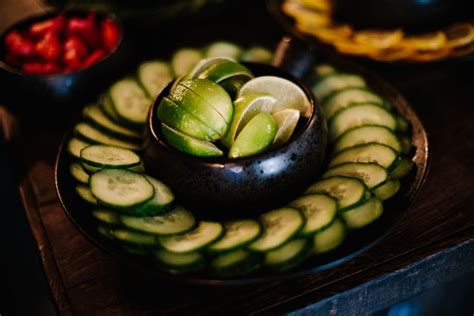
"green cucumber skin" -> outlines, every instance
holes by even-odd
[[[266,268],[272,271],[282,272],[285,271],[292,269],[303,263],[312,253],[313,245],[312,238],[308,238],[310,239],[306,239],[306,243],[301,251],[296,255],[289,260],[286,261],[279,264],[271,265],[266,265]],[[280,246],[283,247],[284,245]]]

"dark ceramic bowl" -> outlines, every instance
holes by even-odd
[[[203,217],[218,218],[232,218],[254,214],[285,203],[300,194],[317,176],[323,162],[326,146],[327,131],[326,124],[322,117],[319,105],[313,94],[292,76],[277,68],[267,65],[251,63],[244,64],[257,76],[272,75],[288,79],[299,85],[305,92],[313,107],[311,117],[300,125],[288,143],[269,151],[249,157],[235,159],[223,158],[202,158],[183,153],[169,146],[162,137],[156,112],[162,98],[169,93],[171,84],[159,95],[152,106],[144,138],[144,154],[147,171],[160,179],[170,186],[180,202]]]
[[[87,68],[67,73],[51,74],[44,75],[40,74],[29,74],[6,63],[3,59],[5,55],[4,37],[12,30],[25,30],[33,23],[57,15],[60,11],[53,11],[42,15],[29,17],[9,27],[0,37],[0,81],[2,85],[2,97],[6,99],[9,106],[15,111],[25,116],[47,118],[53,109],[58,113],[71,112],[71,108],[82,106],[86,102],[94,100],[99,92],[103,91],[113,78],[125,71],[124,66],[130,53],[130,45],[126,44],[122,24],[112,14],[96,13],[98,19],[111,18],[120,28],[121,37],[118,46],[103,59]],[[67,16],[85,16],[87,11],[62,11]],[[53,118],[57,120],[57,115]]]
[[[452,22],[472,17],[473,15],[472,11],[473,5],[471,0],[360,0],[356,1],[352,0],[334,0],[335,13],[335,17],[342,22],[349,23],[357,27],[366,28],[403,28],[410,31],[420,31],[433,30],[447,25]]]

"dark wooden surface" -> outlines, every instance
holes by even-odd
[[[383,309],[392,304],[417,294],[425,289],[474,271],[474,113],[472,100],[474,64],[455,64],[450,66],[401,70],[379,67],[374,69],[398,86],[417,110],[429,133],[431,146],[431,168],[427,181],[404,221],[381,243],[366,253],[338,267],[299,279],[240,288],[192,288],[150,279],[140,275],[123,266],[87,241],[70,222],[61,207],[55,193],[53,171],[55,156],[63,131],[30,131],[27,126],[16,127],[16,118],[3,107],[0,111],[0,123],[11,154],[17,164],[16,170],[20,180],[19,189],[31,229],[35,238],[56,305],[60,314],[95,315],[138,315],[175,313],[180,314],[277,314],[287,312],[298,312],[310,314],[358,315]]]

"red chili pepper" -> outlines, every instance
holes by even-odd
[[[86,45],[79,38],[75,36],[70,36],[72,37],[67,38],[64,44],[64,49],[63,62],[68,65],[77,63],[78,65],[85,58],[86,58],[88,53]]]
[[[27,63],[23,65],[23,70],[25,73],[36,74],[47,74],[58,73],[60,69],[59,68],[56,64],[52,63]]]
[[[39,22],[32,24],[29,29],[29,34],[34,37],[38,37],[43,35],[47,33],[48,32],[52,32],[55,34],[59,34],[63,31],[65,24],[65,19],[63,15],[59,15],[59,16]]]
[[[34,43],[25,37],[18,31],[11,31],[5,38],[5,44],[8,49],[8,51],[18,56],[25,57],[30,57],[34,55],[35,51],[35,47]]]
[[[96,63],[102,59],[106,56],[106,52],[104,50],[100,49],[99,49],[90,54],[87,58],[82,65],[83,68],[86,68]]]
[[[79,37],[86,42],[91,49],[98,48],[100,45],[100,38],[97,29],[95,21],[95,14],[91,12],[86,18],[77,18],[77,17],[69,19],[67,26],[67,31],[68,35],[74,35]]]
[[[108,19],[107,19],[103,21],[101,25],[101,29],[102,39],[104,47],[110,50],[114,49],[117,45],[120,39],[120,32],[118,26],[112,21]]]
[[[62,51],[61,44],[57,35],[52,32],[47,32],[43,37],[36,45],[36,50],[37,54],[47,61],[54,62],[58,60],[61,55]]]

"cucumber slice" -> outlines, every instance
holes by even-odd
[[[92,213],[93,217],[106,224],[113,225],[118,225],[121,223],[120,219],[120,215],[117,213],[109,210],[101,209],[97,209],[92,211]]]
[[[99,168],[129,168],[137,165],[141,163],[141,158],[137,154],[130,150],[108,145],[91,145],[81,150],[81,161],[86,163],[87,165]]]
[[[205,54],[206,58],[220,57],[229,58],[234,60],[238,60],[242,54],[242,49],[237,45],[233,43],[221,41],[219,42],[215,42],[208,46],[205,50]]]
[[[233,250],[243,247],[258,238],[262,232],[262,228],[260,224],[256,221],[251,219],[245,219],[241,220],[236,220],[224,223],[225,233],[221,239],[214,243],[210,245],[208,249],[213,252],[221,252]]]
[[[401,145],[402,149],[402,153],[407,154],[409,153],[412,147],[412,144],[411,137],[410,137],[406,135],[399,135],[399,141]]]
[[[216,156],[222,156],[223,152],[216,146],[212,143],[208,141],[198,139],[190,136],[172,128],[165,124],[161,122],[161,130],[164,137],[169,145],[182,152],[190,154],[197,156],[205,157]]]
[[[329,227],[322,231],[317,233],[313,239],[313,253],[319,254],[327,252],[332,250],[336,248],[344,241],[345,237],[345,231],[346,231],[344,223],[340,220],[336,219]]]
[[[304,227],[304,218],[300,211],[296,209],[288,207],[284,207],[270,211],[260,216],[260,221],[264,229],[263,233],[259,238],[249,245],[249,249],[258,252],[264,252],[278,248],[280,246],[289,240],[298,233]]]
[[[269,64],[271,63],[273,58],[273,53],[268,49],[263,47],[257,46],[253,46],[255,47],[251,47],[245,51],[243,53],[240,59],[241,61],[248,62],[253,62]]]
[[[306,190],[306,194],[322,193],[327,194],[337,200],[338,204],[338,210],[339,212],[364,202],[370,197],[370,193],[364,183],[360,179],[340,176],[333,176],[319,181],[312,185]]]
[[[158,245],[158,241],[155,235],[147,234],[126,229],[121,228],[112,230],[113,235],[117,240],[129,245],[132,245],[144,247],[154,247]]]
[[[197,63],[204,57],[199,50],[191,48],[182,48],[174,53],[172,58],[171,63],[175,76],[175,77],[182,76],[188,74]]]
[[[81,165],[84,171],[89,175],[90,175],[98,171],[103,169],[103,168],[92,166],[88,164],[84,161],[81,161]]]
[[[100,106],[101,108],[108,118],[119,125],[125,124],[127,123],[123,121],[117,113],[111,100],[109,95],[105,95],[101,97]]]
[[[323,77],[312,87],[312,91],[316,97],[320,100],[322,100],[331,94],[338,90],[357,87],[360,88],[366,86],[365,80],[361,77],[354,74],[333,72]]]
[[[94,196],[89,188],[89,186],[82,184],[80,184],[75,187],[75,189],[77,194],[84,200],[89,203],[94,205],[98,205],[98,202],[95,196]]]
[[[145,202],[154,196],[154,189],[152,185],[143,175],[123,169],[103,169],[91,175],[89,183],[93,194],[100,202],[102,204],[115,208],[130,208]]]
[[[242,249],[238,249],[233,251],[221,254],[211,261],[210,264],[211,271],[216,275],[223,277],[232,277],[241,276],[249,273],[256,270],[260,265],[262,261],[262,255],[258,253],[253,252]]]
[[[337,204],[336,200],[325,194],[309,194],[301,197],[291,202],[289,206],[299,209],[303,214],[306,220],[305,225],[301,231],[300,234],[305,236],[314,234],[316,232],[324,229],[334,221],[337,211]]]
[[[413,169],[414,165],[413,161],[405,157],[402,157],[398,163],[398,164],[394,166],[393,170],[390,172],[390,176],[396,179],[400,179],[408,175],[412,169]]]
[[[99,106],[95,105],[90,105],[84,108],[83,113],[84,117],[96,127],[103,130],[105,132],[126,140],[137,141],[141,141],[142,135],[140,132],[126,128],[116,123],[112,120],[101,110]]]
[[[336,70],[332,65],[328,64],[320,64],[314,67],[314,72],[318,77],[322,77],[332,73],[336,72]]]
[[[145,165],[143,161],[143,159],[138,165],[128,168],[128,170],[138,173],[145,173],[146,169],[145,171]]]
[[[181,253],[176,253],[168,251],[163,249],[160,249],[154,252],[154,256],[158,262],[159,266],[168,272],[173,273],[183,273],[198,270],[204,266],[204,259],[203,255],[197,252]]]
[[[69,140],[69,141],[67,145],[67,152],[72,156],[75,158],[80,160],[80,153],[82,149],[86,147],[91,145],[91,143],[82,140],[75,137],[74,137]]]
[[[224,233],[224,228],[220,223],[216,222],[201,221],[196,228],[188,232],[179,235],[165,236],[159,237],[160,244],[167,250],[177,253],[184,253],[201,249],[221,238]]]
[[[136,151],[142,150],[141,145],[131,142],[122,140],[111,135],[105,133],[99,130],[87,123],[81,122],[75,126],[75,131],[81,136],[88,141],[92,143],[97,143],[119,147]]]
[[[196,221],[191,213],[183,208],[178,206],[171,211],[163,215],[148,217],[139,217],[124,215],[121,216],[121,221],[124,226],[135,230],[152,234],[163,235],[168,235],[186,232],[192,229],[196,225]]]
[[[173,80],[173,76],[172,71],[168,63],[157,60],[142,63],[138,68],[138,77],[141,84],[145,89],[148,95],[153,99],[160,94],[163,89]]]
[[[70,165],[70,172],[73,177],[78,181],[85,184],[88,184],[89,179],[89,175],[86,173],[81,165],[81,164],[75,162]]]
[[[377,105],[363,103],[365,104],[358,104],[344,109],[337,113],[329,122],[329,136],[331,140],[335,140],[345,132],[353,128],[365,125],[373,125],[384,126],[393,131],[396,127],[396,119],[389,111]]]
[[[349,162],[372,163],[376,163],[383,167],[389,171],[397,164],[399,159],[399,155],[396,151],[389,147],[385,145],[374,143],[368,143],[370,144],[359,145],[343,150],[334,156],[330,161],[329,166],[331,167],[339,165],[345,163]]]
[[[400,182],[396,179],[390,179],[386,181],[386,182],[375,188],[372,191],[379,200],[383,201],[390,198],[398,192],[400,188]]]
[[[382,126],[378,126],[366,125],[349,129],[340,136],[337,140],[334,146],[334,152],[338,152],[344,149],[358,145],[370,143],[378,143],[386,145],[392,148],[397,152],[401,152],[401,146],[399,141],[395,134],[389,128]]]
[[[380,96],[371,91],[364,88],[348,88],[346,89],[338,90],[324,99],[322,103],[323,112],[328,120],[332,118],[337,112],[352,105],[356,103],[374,103],[382,106],[386,103]]]
[[[150,176],[145,175],[145,177],[152,185],[154,189],[154,197],[145,203],[135,207],[133,210],[133,216],[141,217],[144,216],[153,216],[157,215],[162,214],[170,209],[173,204],[174,200],[174,195],[169,187],[160,181]]]
[[[396,114],[395,117],[396,117],[397,125],[397,130],[403,133],[407,132],[410,128],[410,124],[402,115],[398,114]]]
[[[354,163],[350,162],[348,163],[344,163],[337,166],[331,168],[324,173],[322,177],[326,178],[334,176],[343,176],[348,177],[357,178],[364,182],[366,186],[370,189],[372,189],[380,185],[388,180],[388,174],[386,169],[375,163]]]
[[[136,126],[145,124],[149,109],[152,102],[148,97],[145,92],[135,80],[128,78],[119,81],[112,85],[109,91],[110,100],[111,100],[118,117],[128,123]]]
[[[287,270],[296,266],[305,260],[310,253],[312,249],[312,245],[309,239],[304,238],[300,238],[291,241],[285,244],[274,250],[265,253],[265,257],[264,264],[270,268],[274,270],[282,271]]]
[[[383,212],[383,207],[382,203],[377,197],[372,197],[364,203],[351,209],[345,211],[341,213],[341,215],[346,224],[347,227],[351,229],[356,229],[361,228],[371,223],[381,216]]]

